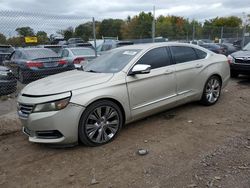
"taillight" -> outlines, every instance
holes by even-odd
[[[73,63],[76,64],[80,64],[82,60],[83,61],[86,59],[82,57],[80,58],[78,58],[74,59]]]
[[[43,67],[43,63],[42,62],[28,61],[27,60],[26,65],[30,68],[37,67],[38,68]]]
[[[230,64],[234,63],[234,58],[230,55],[228,55],[227,59],[228,57],[228,63]]]
[[[59,60],[58,64],[60,65],[64,65],[67,64],[67,61],[63,60]]]

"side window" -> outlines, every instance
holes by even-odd
[[[148,52],[142,57],[141,58],[137,63],[138,64],[144,64],[151,65],[151,69],[153,69],[163,67],[171,64],[170,56],[169,56],[167,51],[165,47],[163,47],[159,48],[153,49]]]
[[[64,49],[62,53],[62,57],[68,57],[69,53],[68,50]]]
[[[193,48],[184,46],[172,46],[171,48],[170,46],[172,54],[175,60],[176,64],[196,60],[198,59],[195,51]]]
[[[201,50],[194,48],[198,57],[198,59],[202,59],[206,58],[207,54],[207,53]]]

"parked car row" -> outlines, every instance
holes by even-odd
[[[73,64],[61,58],[58,54],[51,50],[46,48],[22,48],[15,50],[4,62],[5,66],[9,67],[12,71],[16,78],[18,78],[21,83],[26,83],[29,81],[37,80],[37,79],[50,75],[74,69],[75,68]]]

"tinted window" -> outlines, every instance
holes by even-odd
[[[95,51],[91,49],[85,48],[80,48],[78,49],[72,49],[72,53],[77,56],[84,55],[82,56],[86,55],[85,56],[91,55],[89,56],[94,56],[95,55]]]
[[[193,48],[184,46],[173,46],[172,48],[171,46],[171,51],[175,60],[176,63],[182,63],[190,61],[196,60],[198,59],[195,51]]]
[[[23,50],[24,55],[29,59],[39,59],[53,57],[58,57],[58,55],[53,51],[49,49],[27,49],[29,50],[25,49],[27,50]]]
[[[198,57],[198,59],[204,59],[207,55],[207,53],[201,50],[195,48],[196,53]]]
[[[145,54],[137,63],[138,64],[144,64],[151,65],[151,69],[153,69],[166,66],[171,64],[171,61],[169,56],[165,47],[160,47],[162,48],[157,48],[150,51]]]

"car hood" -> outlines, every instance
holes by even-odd
[[[113,74],[107,73],[93,73],[75,70],[71,71],[69,71],[62,73],[54,75],[38,80],[27,85],[21,92],[21,94],[31,95],[36,96],[40,96],[57,94],[74,90],[78,89],[92,86],[100,84],[109,81],[113,76]]]
[[[250,51],[237,51],[239,52],[232,53],[231,56],[235,57],[233,58],[244,57],[250,57]]]

